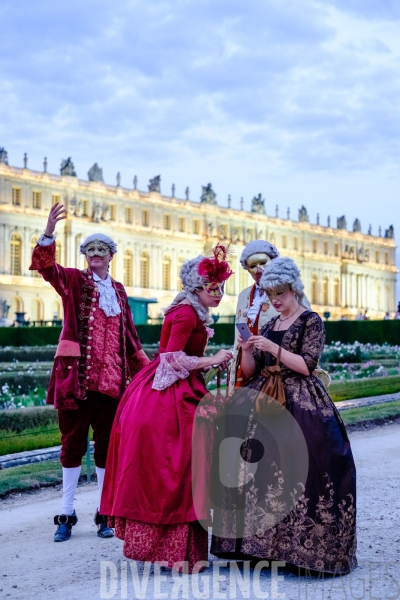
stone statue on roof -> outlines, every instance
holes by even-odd
[[[305,206],[303,204],[299,210],[298,217],[299,222],[309,222],[309,218],[307,210]]]
[[[4,147],[0,147],[0,163],[2,163],[8,165],[8,154]]]
[[[385,238],[392,239],[394,239],[394,229],[393,225],[390,225],[388,229],[385,230]]]
[[[60,175],[63,176],[68,176],[77,177],[71,157],[66,158],[68,159],[63,159],[61,163],[60,171]]]
[[[215,205],[217,204],[216,199],[216,193],[213,191],[211,182],[205,186],[202,186],[202,194],[200,200],[203,204],[204,203]]]
[[[344,215],[338,218],[337,219],[337,229],[345,230],[347,227],[346,217]]]
[[[160,187],[161,177],[162,176],[158,175],[153,178],[149,180],[149,184],[148,186],[149,192],[156,192],[160,193]]]
[[[258,196],[254,196],[252,200],[251,207],[251,212],[254,213],[262,214],[266,214],[265,205],[265,199],[262,199],[262,195],[261,192]]]
[[[95,164],[89,169],[88,173],[88,177],[89,181],[91,181],[104,182],[102,168],[99,167],[97,163],[93,163]]]
[[[353,232],[361,232],[361,224],[359,219],[357,218],[356,218],[353,224]]]

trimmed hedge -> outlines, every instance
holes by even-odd
[[[390,345],[400,345],[400,320],[384,320],[374,321],[326,321],[325,325],[327,337],[326,342],[328,344],[338,341],[344,343],[353,343],[357,341],[364,344],[368,343],[381,345],[386,343]]]
[[[51,425],[58,426],[58,411],[52,406],[47,406],[43,407],[36,407],[11,410],[0,410],[0,430],[7,431],[11,431],[19,433],[27,429],[31,429]]]
[[[353,343],[357,341],[361,343],[400,345],[400,320],[380,320],[378,321],[325,321],[327,338],[326,343],[339,341],[343,343]],[[61,327],[23,327],[7,328],[1,327],[0,332],[0,346],[37,346],[56,345],[61,331]],[[232,345],[234,340],[234,324],[214,324],[215,335],[210,342],[219,346],[221,344]],[[137,331],[142,344],[158,344],[160,337],[161,325],[137,325]]]

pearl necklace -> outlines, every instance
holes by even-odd
[[[282,319],[281,315],[280,317],[279,315],[279,326],[277,327],[277,331],[279,331],[282,323],[287,320],[294,316],[298,311],[301,307],[299,305],[295,312],[290,315],[286,318]]]

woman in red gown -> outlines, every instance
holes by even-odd
[[[198,561],[208,561],[208,530],[199,523],[208,520],[206,506],[195,511],[193,499],[191,462],[193,425],[198,404],[207,393],[203,379],[202,370],[217,364],[225,367],[233,353],[223,350],[210,357],[202,357],[212,330],[206,326],[211,322],[209,308],[218,306],[222,298],[224,282],[232,273],[227,262],[225,248],[216,246],[212,259],[200,256],[185,263],[180,273],[184,291],[179,294],[167,310],[161,334],[159,357],[140,371],[124,394],[115,417],[109,448],[100,513],[113,516],[116,536],[124,540],[124,557],[140,561],[163,562],[164,566],[191,572]]]

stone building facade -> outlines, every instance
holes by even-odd
[[[83,267],[83,258],[79,253],[80,242],[88,235],[98,230],[116,239],[119,250],[112,262],[112,276],[126,285],[128,296],[158,300],[149,306],[149,315],[154,319],[162,317],[162,309],[169,304],[180,288],[178,273],[183,262],[187,259],[206,252],[219,241],[231,244],[232,264],[235,274],[227,283],[225,298],[216,312],[223,316],[233,315],[239,291],[252,282],[249,275],[241,269],[238,259],[244,245],[252,239],[264,238],[275,244],[282,255],[291,256],[300,267],[307,294],[317,313],[329,312],[332,319],[355,318],[357,313],[367,311],[370,318],[382,318],[387,311],[393,314],[396,308],[396,286],[395,245],[392,227],[380,235],[363,234],[358,220],[348,232],[344,216],[337,220],[336,227],[310,223],[305,206],[299,210],[298,220],[277,216],[267,216],[261,195],[253,199],[251,213],[241,209],[230,208],[230,197],[225,207],[218,204],[211,184],[204,186],[200,201],[192,201],[186,188],[185,199],[176,198],[174,185],[171,197],[160,193],[160,176],[151,180],[147,192],[138,190],[136,176],[132,190],[121,187],[118,173],[116,187],[104,183],[101,169],[95,164],[89,171],[89,181],[77,178],[71,159],[63,161],[59,176],[48,173],[45,159],[43,172],[29,170],[25,156],[24,169],[8,165],[6,150],[0,148],[0,316],[15,319],[15,312],[25,312],[25,318],[36,321],[62,318],[62,309],[55,291],[36,273],[28,270],[32,250],[38,237],[44,230],[49,209],[54,202],[63,202],[69,217],[57,225],[57,260],[64,266]]]

